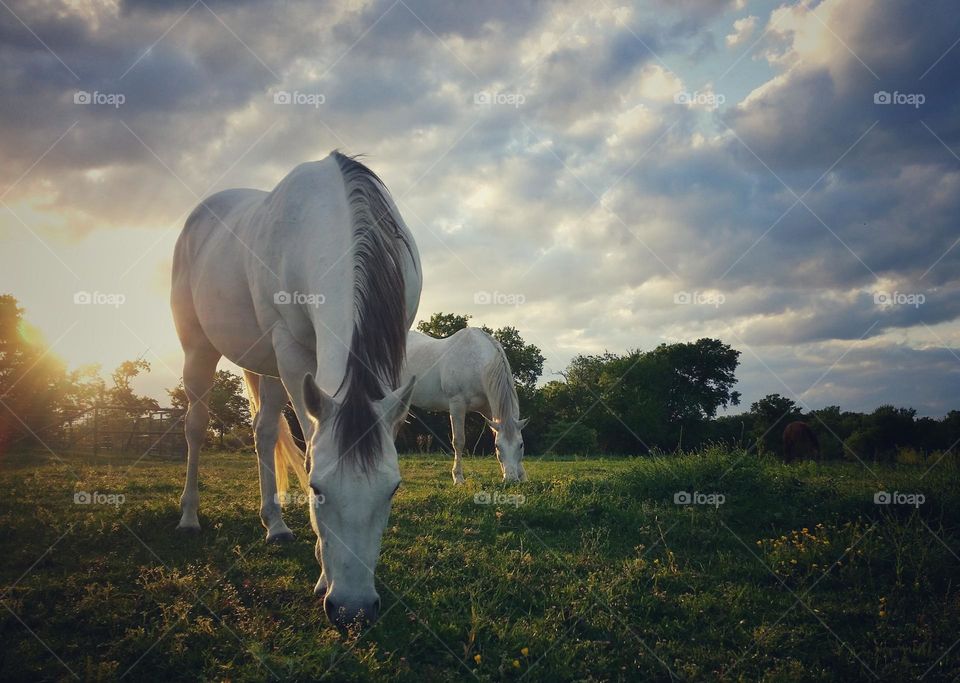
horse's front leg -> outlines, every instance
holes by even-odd
[[[465,480],[463,475],[462,466],[462,455],[464,451],[465,441],[465,423],[466,407],[464,402],[456,399],[451,400],[449,407],[452,436],[452,442],[454,453],[454,462],[452,472],[453,479],[455,484],[463,484]]]
[[[275,467],[280,466],[286,467],[285,463],[277,464],[274,455],[279,435],[279,421],[283,419],[282,411],[287,399],[287,394],[282,384],[278,379],[261,376],[259,384],[260,410],[254,418],[254,433],[258,464],[261,499],[260,518],[267,531],[266,541],[277,542],[292,540],[294,535],[282,518],[282,509],[277,488]]]
[[[185,436],[188,448],[187,459],[187,469],[183,493],[180,500],[181,516],[177,529],[184,531],[200,531],[198,516],[199,497],[198,484],[200,451],[206,435],[206,431],[209,420],[208,395],[212,388],[216,367],[220,357],[215,351],[203,349],[186,349],[183,377],[184,389],[188,399],[188,407],[185,417]]]

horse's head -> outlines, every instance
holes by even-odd
[[[494,435],[496,457],[501,467],[504,481],[510,482],[525,481],[527,477],[522,462],[524,447],[521,431],[527,424],[528,419],[507,418],[503,419],[496,418],[487,422]]]
[[[369,429],[379,430],[381,451],[365,468],[346,459],[341,460],[341,449],[335,426],[341,405],[318,387],[312,376],[306,375],[303,387],[305,404],[312,423],[308,446],[310,467],[309,482],[312,490],[311,521],[318,538],[316,553],[322,571],[314,592],[323,598],[324,610],[330,621],[341,628],[353,623],[366,624],[376,620],[381,600],[374,586],[374,572],[378,561],[382,536],[388,520],[392,499],[400,483],[398,459],[393,437],[396,423],[406,416],[414,380],[373,404],[374,423]]]

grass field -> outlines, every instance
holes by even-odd
[[[403,484],[395,501],[377,575],[383,618],[366,632],[342,636],[327,623],[312,589],[319,573],[305,504],[288,507],[286,519],[299,538],[291,545],[267,546],[257,515],[259,503],[254,462],[251,456],[205,454],[201,464],[201,535],[175,534],[183,469],[180,462],[127,459],[7,454],[0,472],[0,566],[3,596],[0,680],[319,680],[773,680],[953,680],[960,675],[960,495],[956,465],[922,467],[840,464],[786,466],[744,454],[709,451],[685,456],[634,459],[526,460],[530,482],[509,487],[498,483],[493,459],[466,460],[467,485],[455,489],[449,478],[450,462],[441,456],[402,457]],[[674,504],[677,491],[723,494],[720,506]],[[873,503],[878,490],[924,494],[921,505]],[[75,491],[99,494],[89,503],[75,503]],[[498,503],[476,503],[494,495],[518,494]]]

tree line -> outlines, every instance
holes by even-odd
[[[531,419],[523,434],[528,454],[636,454],[690,450],[712,442],[764,452],[779,453],[782,430],[792,420],[805,420],[820,438],[822,457],[888,461],[911,453],[916,457],[955,450],[960,440],[960,411],[952,411],[940,419],[917,417],[914,409],[883,405],[868,414],[841,410],[837,405],[805,412],[793,399],[771,393],[740,414],[718,416],[719,411],[740,405],[741,394],[734,389],[740,353],[716,338],[660,345],[653,349],[575,356],[557,378],[541,383],[545,357],[536,345],[526,342],[516,327],[482,328],[502,345],[512,368],[522,416]],[[70,370],[44,344],[13,295],[0,295],[0,452],[15,445],[38,445],[75,416],[96,405],[118,406],[136,414],[161,408],[157,400],[136,394],[131,385],[136,377],[151,370],[145,359],[123,361],[104,380],[97,365]],[[208,398],[212,415],[210,441],[220,448],[251,447],[249,408],[242,377],[220,369]],[[450,450],[449,415],[414,410],[397,435],[400,452]],[[417,325],[421,332],[443,339],[470,324],[470,315],[439,312]],[[467,447],[477,452],[492,452],[492,437],[480,415],[467,416]],[[167,391],[173,409],[186,410],[186,397],[181,383]],[[295,434],[300,433],[294,417],[288,412]]]

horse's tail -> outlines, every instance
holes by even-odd
[[[282,411],[279,416],[278,435],[274,451],[274,470],[278,500],[284,500],[288,487],[288,467],[293,469],[303,489],[306,493],[309,489],[308,477],[304,466],[304,455],[295,442],[288,423]],[[260,409],[259,390],[260,377],[256,374],[245,370],[244,374],[251,414],[255,422]]]

